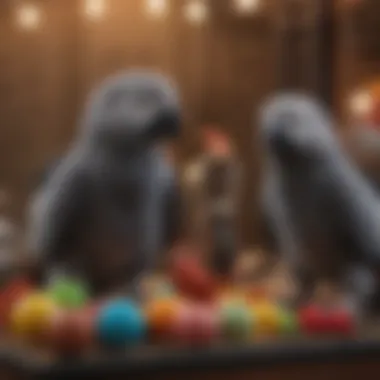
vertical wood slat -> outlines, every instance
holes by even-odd
[[[186,120],[185,131],[180,145],[183,157],[187,158],[197,150],[200,123],[212,121],[219,122],[232,137],[243,160],[246,179],[243,209],[244,239],[248,242],[257,242],[260,238],[259,222],[254,207],[259,179],[260,155],[253,118],[254,113],[263,98],[278,87],[275,81],[277,69],[276,65],[275,24],[271,20],[272,14],[285,0],[267,0],[257,15],[247,16],[232,13],[229,0],[208,0],[211,14],[208,23],[203,26],[190,26],[183,16],[183,8],[187,0],[169,0],[172,8],[165,20],[153,20],[145,13],[143,0],[106,0],[107,9],[103,20],[95,21],[87,20],[83,14],[82,0],[40,0],[39,3],[46,13],[46,22],[43,29],[37,32],[20,33],[12,29],[14,25],[10,15],[4,16],[9,23],[0,25],[0,29],[7,28],[6,43],[0,46],[0,52],[4,51],[6,69],[0,77],[0,93],[5,87],[4,101],[0,106],[3,123],[0,141],[0,172],[6,173],[5,177],[24,193],[20,200],[17,212],[21,215],[26,196],[38,174],[51,159],[64,150],[75,133],[86,95],[103,77],[121,69],[139,65],[155,67],[170,74],[178,83],[183,94]],[[33,91],[24,91],[22,73],[29,73],[37,83]]]

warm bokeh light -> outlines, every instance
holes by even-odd
[[[236,10],[237,11],[241,13],[249,13],[254,12],[259,8],[261,0],[233,0],[234,6]]]
[[[205,22],[207,20],[208,16],[208,9],[207,5],[204,1],[200,0],[190,0],[186,5],[184,10],[187,21],[191,23],[192,24],[201,24]]]
[[[168,0],[145,0],[145,2],[146,12],[150,15],[156,18],[162,17],[166,15],[168,11],[169,5]]]
[[[24,4],[19,6],[19,7],[16,11],[16,20],[19,27],[26,30],[32,30],[38,28],[41,22],[41,13],[40,9],[36,6],[31,4]]]
[[[353,114],[358,117],[362,117],[369,114],[371,112],[372,104],[373,106],[373,101],[372,97],[370,93],[366,91],[361,91],[354,94],[350,100],[350,109]]]
[[[104,16],[106,8],[106,1],[104,0],[85,0],[84,9],[84,10],[86,17],[92,20],[98,20],[100,19]]]

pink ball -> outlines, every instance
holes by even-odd
[[[212,343],[219,334],[219,324],[217,311],[215,307],[195,304],[190,304],[182,307],[179,311],[176,319],[172,327],[172,334],[174,339],[181,343],[189,345],[206,345]]]

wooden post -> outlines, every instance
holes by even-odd
[[[278,7],[278,16],[276,28],[278,35],[278,83],[279,89],[294,89],[299,86],[300,78],[301,77],[299,61],[299,47],[300,29],[294,24],[293,19],[297,16],[299,9],[298,4],[292,0],[284,0]]]
[[[317,70],[317,82],[319,95],[327,105],[328,107],[333,108],[334,106],[334,90],[336,58],[336,32],[337,28],[336,21],[337,20],[336,15],[335,2],[331,0],[319,0],[320,6],[317,19],[317,45],[317,59],[318,63]]]
[[[81,54],[83,54],[83,26],[82,26],[80,2],[77,0],[69,0],[62,5],[62,49],[64,49],[64,55],[66,60],[65,65],[65,72],[63,76],[62,87],[64,89],[65,97],[64,104],[65,124],[62,131],[62,140],[63,148],[66,149],[67,144],[71,141],[73,133],[77,130],[78,116],[82,108],[83,84],[81,73],[82,67]]]

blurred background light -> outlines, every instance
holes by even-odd
[[[106,4],[105,0],[85,0],[84,7],[84,12],[86,17],[91,20],[96,21],[101,19],[104,17],[106,9]]]
[[[42,17],[40,9],[35,5],[26,3],[24,4],[20,4],[16,10],[16,22],[18,26],[22,29],[27,30],[33,30],[38,28],[41,22]]]
[[[261,0],[233,0],[234,7],[237,12],[242,13],[251,13],[257,11],[260,5]]]
[[[207,21],[208,15],[208,9],[207,5],[205,1],[199,0],[189,0],[184,9],[184,15],[188,22],[194,25],[198,25],[202,24]]]
[[[350,109],[353,114],[360,117],[367,115],[370,113],[373,105],[373,100],[371,94],[366,91],[360,91],[358,92],[357,92],[351,97],[350,102]]]
[[[154,17],[155,18],[159,18],[163,17],[167,14],[169,9],[169,5],[168,0],[145,0],[145,6],[147,14]]]

